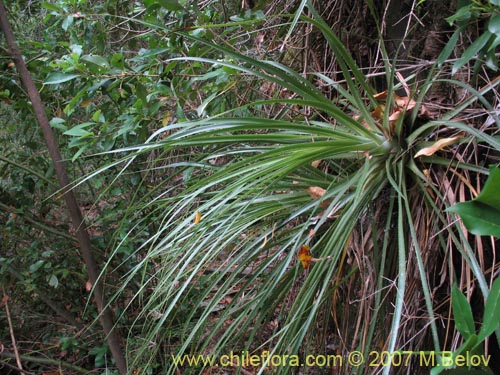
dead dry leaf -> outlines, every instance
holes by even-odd
[[[409,110],[413,109],[415,107],[416,103],[414,100],[407,96],[403,97],[393,94],[393,97],[397,107],[401,108],[399,109]],[[388,90],[385,90],[381,92],[374,95],[374,99],[381,101],[387,100],[388,96]]]
[[[416,106],[416,102],[408,97],[401,97],[397,95],[393,94],[392,97],[396,105],[392,107],[388,117],[390,134],[394,134],[397,121],[400,119],[404,112],[412,109]],[[386,105],[382,104],[374,109],[371,113],[372,118],[377,121],[381,121],[385,117]],[[388,97],[388,90],[384,91],[376,94],[375,93],[374,98],[379,101],[386,101]]]
[[[322,197],[326,192],[326,190],[320,187],[314,186],[316,187],[310,187],[304,190],[314,199],[317,199]]]
[[[202,215],[200,211],[196,212],[194,220],[194,224],[199,224],[201,220]]]
[[[399,110],[396,110],[388,117],[390,129],[391,134],[394,134],[395,132],[395,128],[398,121],[402,114],[403,113]]]
[[[387,98],[388,90],[384,90],[384,91],[378,93],[373,96],[375,98],[373,99],[380,100],[385,100]]]
[[[404,110],[408,111],[414,108],[416,104],[416,102],[412,99],[408,97],[402,97],[395,95],[394,94],[394,98],[397,106],[398,107],[402,110]]]
[[[302,245],[297,255],[304,269],[308,269],[311,261],[312,257],[310,250],[310,247],[307,245]]]
[[[310,187],[304,190],[315,200],[321,198],[326,192],[326,190],[320,187],[314,186],[316,187]],[[331,199],[326,199],[328,200],[325,200],[320,203],[320,207],[325,208],[327,208],[331,202]]]
[[[379,105],[381,106],[377,106],[371,113],[372,117],[376,120],[381,120],[383,117],[385,109],[385,105]]]
[[[461,135],[453,137],[445,138],[444,138],[437,141],[432,145],[428,147],[423,148],[416,153],[414,157],[415,158],[417,158],[421,156],[431,156],[438,151],[454,143],[458,140],[462,138],[462,136]]]

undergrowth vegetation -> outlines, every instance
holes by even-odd
[[[49,28],[37,42],[44,54],[29,50],[51,121],[74,177],[74,190],[79,193],[118,329],[122,332],[130,374],[223,373],[330,373],[335,374],[452,373],[456,357],[468,353],[490,360],[473,365],[475,373],[494,373],[498,357],[500,288],[496,252],[500,206],[496,197],[500,145],[497,88],[500,80],[492,78],[496,63],[498,4],[474,2],[447,15],[452,37],[429,61],[410,61],[406,43],[429,54],[429,48],[414,42],[424,17],[425,2],[412,2],[404,33],[396,34],[385,22],[405,9],[382,8],[370,2],[356,8],[358,30],[364,29],[359,14],[371,29],[371,40],[338,28],[331,16],[338,5],[307,1],[250,5],[244,11],[225,2],[156,1],[134,2],[100,2],[60,0],[42,3],[40,12]],[[1,214],[6,223],[2,236],[1,275],[7,291],[24,284],[11,304],[23,306],[20,297],[51,288],[65,306],[55,312],[73,328],[53,327],[46,340],[59,339],[53,354],[70,363],[89,355],[83,364],[100,370],[113,367],[106,346],[92,333],[98,330],[92,301],[82,302],[82,292],[91,290],[74,250],[72,236],[66,234],[49,163],[41,157],[33,169],[29,158],[20,151],[28,133],[17,134],[11,125],[0,129],[21,143],[4,141]],[[3,74],[2,116],[27,116],[27,101],[13,100],[15,73]],[[176,362],[184,355],[204,355],[218,359],[232,352],[238,357],[225,364]],[[476,22],[487,25],[476,41],[461,54],[458,41]],[[336,363],[304,365],[309,355],[336,358]],[[65,244],[70,244],[63,261],[50,261]],[[348,359],[358,351],[365,360],[361,366]],[[435,361],[422,364],[423,353],[435,353]],[[252,354],[261,358],[257,364],[240,361]],[[42,351],[46,345],[42,339],[31,347]],[[29,179],[36,188],[23,189]]]

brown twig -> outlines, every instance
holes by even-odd
[[[22,369],[21,358],[20,360],[19,354],[17,348],[16,342],[11,319],[10,312],[8,305],[8,297],[6,294],[5,289],[6,288],[2,287],[3,298],[2,299],[2,304],[4,304],[8,323],[11,340],[15,356],[17,366],[20,371],[20,375],[25,375]]]

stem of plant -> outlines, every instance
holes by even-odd
[[[6,10],[2,1],[0,1],[0,26],[6,38],[10,53],[14,61],[32,104],[35,116],[42,130],[49,153],[53,161],[56,173],[70,216],[86,266],[90,281],[93,286],[93,294],[99,313],[99,317],[111,352],[121,375],[127,374],[126,360],[121,349],[121,338],[114,326],[112,311],[104,296],[102,282],[99,278],[99,271],[93,254],[89,235],[85,228],[81,211],[73,191],[69,188],[70,184],[57,143],[51,128],[42,102],[38,91],[23,59],[8,19]]]

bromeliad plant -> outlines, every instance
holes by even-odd
[[[463,161],[459,164],[443,151],[455,143],[475,142],[499,149],[500,141],[455,119],[462,110],[478,100],[488,109],[484,94],[496,86],[497,81],[477,92],[438,120],[426,118],[422,98],[439,76],[435,71],[415,98],[396,96],[395,90],[408,84],[395,82],[395,69],[387,69],[388,91],[376,94],[339,39],[312,8],[308,6],[311,17],[301,16],[300,20],[313,26],[327,40],[345,79],[342,83],[329,81],[323,74],[307,78],[278,62],[252,58],[230,47],[196,37],[199,30],[179,34],[220,54],[219,60],[202,57],[176,58],[169,62],[191,61],[223,67],[254,77],[266,84],[286,89],[291,95],[256,101],[216,116],[164,126],[142,145],[117,151],[127,152],[126,165],[142,159],[137,156],[154,152],[155,159],[143,176],[146,184],[149,172],[162,176],[150,195],[131,202],[130,220],[137,214],[136,228],[151,233],[134,255],[141,262],[129,272],[121,291],[131,282],[140,284],[140,292],[133,297],[144,302],[136,323],[143,328],[143,343],[133,339],[131,369],[149,370],[158,364],[158,358],[165,358],[164,373],[175,373],[177,365],[170,355],[205,354],[216,357],[225,354],[271,352],[267,362],[259,364],[259,374],[273,366],[272,355],[326,354],[328,350],[343,354],[353,351],[439,350],[448,343],[441,339],[436,322],[441,317],[432,290],[441,282],[433,276],[450,249],[463,255],[482,291],[487,294],[486,274],[476,259],[464,229],[443,210],[456,199],[449,181],[454,176],[464,177],[471,173],[487,174],[489,169]],[[323,95],[313,80],[333,85],[338,96],[334,101]],[[275,118],[259,117],[259,110],[272,106],[283,108]],[[290,374],[292,363],[281,363],[273,371]],[[442,270],[452,281],[456,274],[452,262]],[[184,371],[200,372],[184,363]],[[127,238],[115,246],[117,255]],[[392,366],[385,364],[384,373],[390,373]],[[355,368],[358,374],[372,371]],[[157,25],[157,32],[168,31]]]

